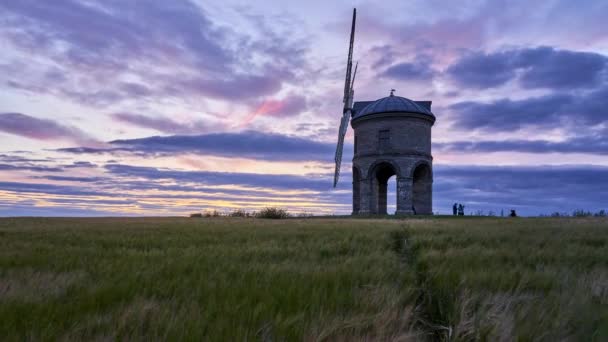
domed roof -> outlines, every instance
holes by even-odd
[[[360,110],[356,110],[354,114],[353,119],[368,115],[380,113],[401,112],[424,114],[434,117],[434,116],[430,110],[430,102],[418,102],[402,97],[391,94],[391,95],[372,102],[368,104]]]

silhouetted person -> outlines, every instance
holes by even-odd
[[[464,216],[464,208],[465,206],[461,204],[459,204],[458,207],[458,216]]]
[[[414,215],[418,214],[416,212],[415,206],[413,205],[412,205],[412,210]]]
[[[455,216],[457,215],[458,205],[459,204],[455,203],[453,205],[453,215]]]
[[[516,211],[513,209],[510,210],[510,215],[508,216],[513,217],[517,217]]]

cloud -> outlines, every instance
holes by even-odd
[[[290,117],[298,115],[307,109],[307,102],[305,97],[299,95],[291,94],[280,100],[272,99],[268,99],[264,101],[244,120],[243,125],[247,125],[257,117],[260,116],[285,117]]]
[[[332,186],[331,179],[328,175],[309,175],[305,176],[241,173],[212,172],[208,171],[185,171],[125,165],[119,164],[110,164],[105,167],[110,174],[123,177],[127,176],[155,180],[165,180],[169,179],[181,184],[188,182],[204,185],[242,185],[257,188],[265,188],[287,190],[302,190],[329,191]]]
[[[0,131],[20,136],[38,140],[52,141],[59,140],[67,140],[82,144],[96,144],[96,141],[78,128],[62,124],[49,119],[42,119],[19,113],[0,113]]]
[[[430,66],[428,63],[422,62],[417,62],[411,63],[405,62],[390,66],[384,71],[380,75],[381,77],[385,77],[398,80],[414,80],[427,81],[432,80],[436,73]]]
[[[578,137],[559,142],[555,142],[543,140],[515,140],[493,141],[483,140],[485,141],[457,141],[446,143],[436,143],[432,145],[434,149],[443,151],[462,152],[511,152],[534,153],[580,153],[604,155],[608,155],[608,140],[603,136],[600,135],[596,136],[590,136]]]
[[[97,166],[96,164],[86,161],[76,161],[71,164],[65,165],[62,166],[67,169],[72,168],[96,168]]]
[[[45,172],[62,172],[63,170],[62,168],[56,167],[41,166],[31,165],[22,165],[4,164],[0,164],[0,171],[20,171]]]
[[[81,183],[77,185],[64,185],[37,183],[0,182],[0,191],[17,192],[21,198],[18,202],[2,203],[0,215],[23,215],[29,213],[33,204],[26,201],[37,201],[37,207],[68,208],[83,210],[97,210],[113,214],[127,213],[135,207],[138,214],[181,213],[195,210],[200,211],[201,207],[225,209],[226,203],[252,209],[272,203],[294,209],[316,208],[347,213],[352,199],[349,182],[342,182],[338,191],[330,191],[332,174],[312,175],[275,175],[177,170],[119,164],[107,164],[104,177],[55,177],[51,179]],[[563,166],[458,166],[434,165],[434,208],[436,212],[448,213],[453,202],[465,203],[467,213],[479,210],[499,212],[503,210],[516,209],[519,214],[532,215],[571,211],[578,208],[594,211],[607,208],[602,206],[608,203],[608,193],[596,190],[608,187],[608,168],[588,165]],[[305,192],[294,196],[294,191]],[[115,198],[118,192],[121,198]]]
[[[264,22],[275,18],[243,15],[238,25],[220,25],[213,21],[205,10],[190,0],[164,1],[65,1],[54,3],[26,1],[0,2],[0,17],[6,29],[0,35],[9,47],[25,55],[36,54],[37,58],[21,64],[16,58],[12,63],[22,68],[8,68],[6,84],[10,87],[36,93],[52,94],[92,106],[105,107],[128,101],[156,101],[177,97],[187,100],[197,100],[201,97],[212,99],[243,101],[274,94],[282,88],[284,83],[294,81],[296,74],[307,67],[307,40],[300,34],[281,35],[278,25],[269,26]],[[251,24],[251,29],[241,30],[239,26]],[[281,21],[294,25],[291,20]]]
[[[72,182],[93,183],[99,182],[105,179],[101,177],[82,177],[66,176],[62,176],[48,175],[46,176],[42,176],[34,177],[32,178],[39,179],[45,179],[55,181],[67,181]]]
[[[76,186],[69,186],[41,183],[5,182],[0,182],[0,190],[8,191],[12,191],[20,193],[41,193],[48,194],[67,195],[90,196],[102,196],[107,194],[102,191],[89,190]]]
[[[574,132],[587,130],[587,126],[593,126],[608,122],[608,85],[591,91],[576,94],[564,93],[556,93],[519,100],[501,99],[490,102],[478,102],[472,101],[455,103],[449,107],[455,114],[455,127],[467,129],[480,129],[488,132],[509,131],[520,129],[526,127],[542,127],[546,128],[565,127],[571,127]]]
[[[152,129],[166,133],[201,133],[207,131],[210,127],[202,121],[197,121],[186,123],[181,123],[163,116],[152,117],[139,114],[122,112],[111,114],[111,117],[116,120],[121,122],[130,124],[139,127]]]
[[[475,53],[465,56],[449,67],[446,72],[460,86],[477,89],[500,86],[513,79],[516,75],[515,69],[513,68],[511,58],[511,53],[503,52],[491,54]]]
[[[435,208],[439,207],[448,212],[452,202],[460,202],[465,204],[467,213],[479,210],[493,210],[496,214],[501,210],[516,209],[518,213],[528,215],[549,214],[553,212],[571,212],[575,209],[582,209],[596,211],[603,209],[608,201],[608,193],[596,190],[608,187],[608,168],[596,166],[514,166],[495,167],[489,166],[462,166],[454,167],[442,165],[434,166],[434,188]]]
[[[109,142],[112,148],[93,148],[79,147],[58,149],[57,151],[76,154],[131,153],[142,155],[172,155],[190,153],[227,157],[233,157],[275,161],[332,161],[336,146],[332,143],[320,142],[303,138],[253,131],[244,131],[237,133],[218,133],[199,135],[189,135],[155,136],[137,139],[117,140]]]
[[[515,49],[490,53],[477,52],[464,56],[449,67],[446,72],[458,85],[469,88],[478,89],[497,87],[503,85],[512,80],[517,79],[522,87],[528,89],[542,88],[553,89],[594,88],[602,85],[604,72],[608,63],[608,57],[596,53],[561,50],[550,47],[544,47]]]

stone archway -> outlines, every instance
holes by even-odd
[[[353,189],[353,214],[357,214],[360,212],[361,206],[361,190],[360,186],[361,176],[360,170],[355,166],[352,167]]]
[[[414,213],[428,215],[432,214],[432,172],[430,166],[426,163],[421,163],[415,167],[412,176],[412,204]]]
[[[371,174],[372,190],[372,213],[374,214],[387,215],[387,205],[388,183],[390,177],[398,175],[398,169],[389,162],[379,162],[373,169]]]

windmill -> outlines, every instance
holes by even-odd
[[[352,113],[353,105],[354,89],[353,89],[358,63],[355,67],[355,70],[351,81],[353,47],[355,31],[356,15],[356,8],[353,8],[353,14],[351,32],[346,74],[345,82],[343,104],[344,102],[343,112],[338,135],[338,139],[335,156],[335,161],[334,188],[336,187],[339,178],[343,149],[344,139]]]

